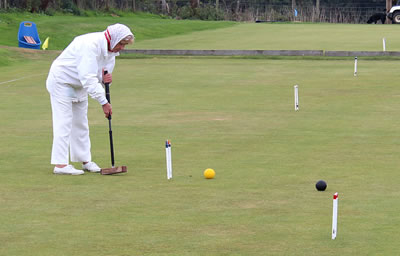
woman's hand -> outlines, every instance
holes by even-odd
[[[107,103],[103,105],[102,104],[103,111],[105,115],[106,119],[107,118],[112,115],[112,108],[111,104]]]
[[[102,71],[103,77],[103,83],[112,83],[112,74],[107,72],[107,74],[104,74],[104,67]]]

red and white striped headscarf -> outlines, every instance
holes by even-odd
[[[130,29],[126,26],[122,24],[116,24],[108,26],[106,31],[105,32],[105,36],[107,40],[109,48],[109,50],[112,50],[117,44],[128,36],[132,36],[132,40],[134,40],[134,36]]]

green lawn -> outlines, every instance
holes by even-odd
[[[358,77],[353,76],[354,59],[350,58],[321,58],[281,57],[252,59],[236,57],[176,57],[118,58],[110,93],[113,104],[113,132],[117,165],[128,165],[128,174],[116,176],[104,176],[89,173],[76,177],[53,175],[50,160],[52,138],[51,109],[45,82],[49,67],[59,51],[36,51],[13,48],[15,41],[0,37],[0,97],[2,117],[0,128],[0,255],[63,255],[108,256],[147,255],[398,255],[400,197],[398,169],[400,165],[398,154],[400,147],[398,108],[400,96],[394,69],[399,63],[396,59],[382,58],[378,60],[359,58]],[[196,21],[175,21],[140,15],[136,17],[62,17],[34,16],[45,36],[57,37],[49,43],[53,50],[61,50],[75,34],[93,31],[116,21],[133,25],[143,21],[133,48],[180,49],[271,49],[382,50],[382,37],[386,37],[389,50],[399,50],[395,25],[211,23]],[[110,167],[108,124],[97,101],[89,100],[89,115],[93,158],[101,167]],[[9,35],[17,31],[14,25],[31,17],[0,14],[0,32]],[[332,195],[339,192],[338,237],[331,241]],[[167,138],[172,141],[173,180],[167,180],[164,143]],[[293,87],[299,84],[300,110],[295,113]],[[327,180],[328,187],[326,192],[316,192],[315,183],[321,179]],[[214,168],[217,177],[209,181],[203,178],[205,168]],[[62,20],[72,22],[74,29],[59,25]]]
[[[50,102],[44,84],[50,61],[45,59],[19,66],[5,67],[0,71],[2,92],[0,97],[3,120],[0,131],[2,177],[0,181],[0,255],[277,255],[396,255],[399,237],[399,158],[398,113],[400,96],[392,69],[398,61],[359,61],[359,77],[353,77],[353,60],[291,60],[208,58],[154,58],[148,59],[118,60],[111,89],[114,111],[113,125],[117,165],[128,165],[128,175],[111,177],[88,173],[80,177],[54,176],[49,162],[52,137]],[[93,157],[101,166],[110,167],[107,123],[97,102],[90,100],[89,112]],[[338,240],[331,241],[332,194],[339,191]],[[173,180],[166,180],[164,139],[171,139],[174,176]],[[293,87],[296,83],[300,89],[300,111],[294,112]],[[328,191],[318,193],[313,186],[319,178],[328,181]],[[207,168],[215,168],[216,179],[205,180],[201,174]],[[5,82],[17,78],[21,80]]]
[[[322,23],[316,24],[295,23],[291,24],[277,23],[242,23],[238,25],[216,30],[196,31],[190,34],[178,35],[165,38],[159,38],[141,41],[134,45],[133,48],[148,49],[212,49],[265,50],[330,50],[353,51],[383,51],[383,38],[386,38],[386,51],[400,51],[400,35],[398,32],[399,27],[397,24],[389,25],[349,24],[326,24]]]

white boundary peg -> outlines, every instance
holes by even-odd
[[[171,148],[171,144],[169,140],[166,140],[165,146],[166,150],[166,160],[167,174],[167,178],[168,180],[172,178],[172,165]]]
[[[357,69],[358,61],[357,57],[355,57],[354,72],[354,76],[357,76]]]
[[[299,98],[298,89],[298,85],[295,85],[294,88],[294,103],[295,111],[298,111],[299,109]]]
[[[383,51],[386,51],[386,40],[387,39],[383,38]]]
[[[333,207],[332,224],[332,239],[335,239],[337,235],[337,226],[338,208],[338,193],[336,192],[333,196]]]

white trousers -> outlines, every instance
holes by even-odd
[[[78,102],[73,102],[70,100],[61,99],[57,97],[50,96],[51,100],[53,125],[53,142],[51,160],[51,164],[69,164],[69,153],[72,162],[91,162],[91,154],[90,149],[91,145],[89,135],[89,130],[87,114],[88,106],[88,101],[86,100]]]

